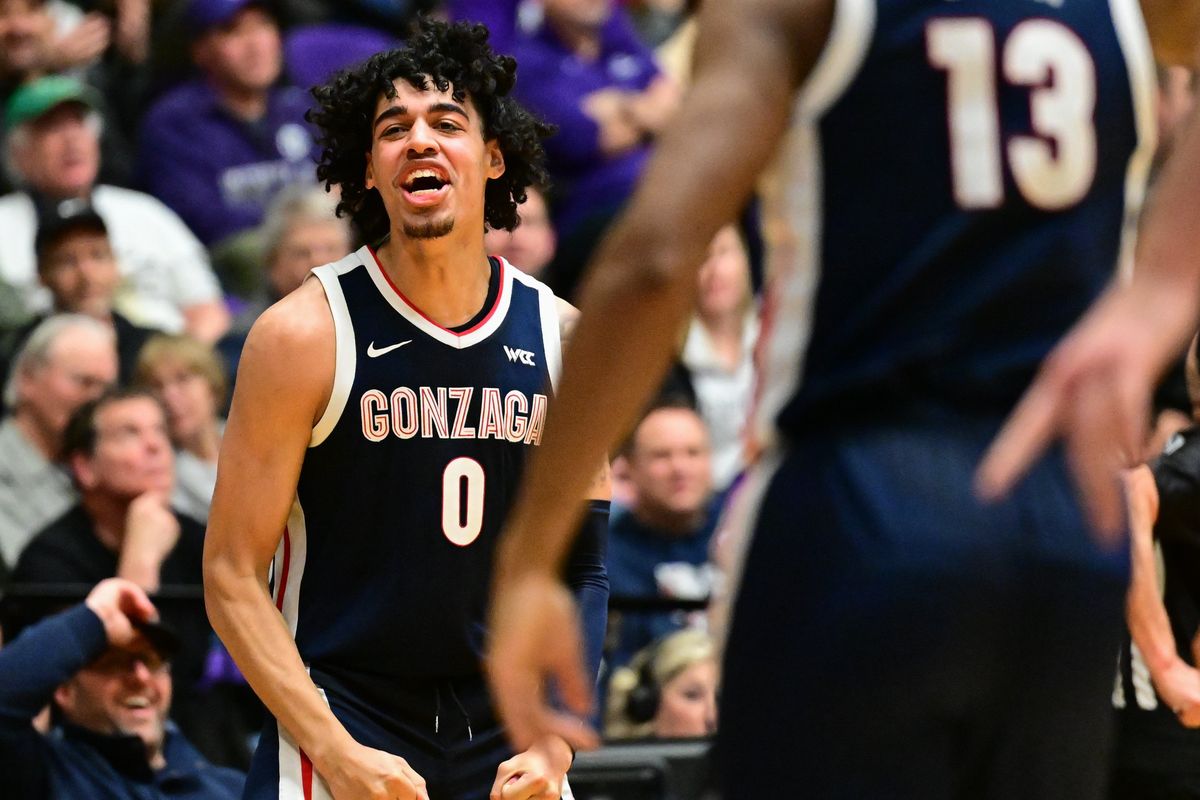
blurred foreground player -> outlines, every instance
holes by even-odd
[[[223,444],[205,554],[206,601],[215,627],[250,683],[275,717],[262,737],[250,771],[248,797],[418,798],[444,800],[557,800],[572,753],[562,738],[544,736],[514,756],[491,707],[481,663],[493,549],[529,450],[540,442],[565,323],[576,313],[541,284],[484,251],[484,227],[513,228],[526,185],[544,178],[540,140],[548,131],[509,98],[516,62],[491,53],[485,28],[427,22],[410,40],[410,48],[380,54],[315,91],[325,149],[318,175],[341,189],[340,211],[348,212],[370,245],[329,265],[263,314],[248,336]],[[585,544],[573,560],[566,580],[579,590],[595,660],[604,629],[607,589],[601,544],[608,503],[599,501]],[[608,485],[601,479],[592,496],[605,498]]]
[[[552,729],[586,742],[575,722],[540,703],[541,679],[552,672],[570,702],[586,706],[586,686],[567,644],[573,615],[555,575],[589,473],[585,465],[619,437],[665,368],[708,241],[741,204],[777,146],[781,161],[766,228],[772,241],[755,434],[763,456],[736,504],[751,531],[725,658],[718,755],[724,799],[772,797],[789,785],[806,797],[971,798],[1095,798],[1106,778],[1112,655],[1118,642],[1127,555],[1093,539],[1122,526],[1115,439],[1135,452],[1153,380],[1196,325],[1200,231],[1194,224],[1200,149],[1193,129],[1163,176],[1132,281],[1112,286],[1125,220],[1136,214],[1153,146],[1151,43],[1136,3],[832,0],[712,2],[703,6],[696,78],[687,103],[665,136],[629,211],[596,260],[551,426],[501,545],[490,668],[502,712],[518,744]],[[1191,57],[1200,4],[1190,1],[1146,6],[1162,59]],[[1048,364],[973,486],[974,468],[1056,343],[1103,296]],[[1080,508],[1071,470],[1088,492],[1090,517]],[[1068,447],[1034,458],[1060,432]],[[976,491],[1009,498],[991,507],[976,500]]]

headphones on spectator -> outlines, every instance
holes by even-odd
[[[626,703],[626,714],[630,720],[637,724],[647,723],[653,719],[657,712],[660,700],[660,688],[654,678],[652,669],[658,654],[658,647],[643,663],[637,673],[637,684],[630,690]]]

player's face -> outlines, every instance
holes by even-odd
[[[366,186],[378,190],[394,230],[399,229],[408,239],[433,239],[448,235],[459,224],[472,231],[483,231],[485,185],[488,179],[501,177],[505,166],[497,141],[484,141],[482,121],[469,98],[461,102],[452,97],[453,86],[442,92],[430,83],[425,91],[416,89],[405,80],[395,80],[396,97],[381,96],[376,106],[372,134],[372,149],[367,155]]]
[[[82,329],[74,328],[63,331],[51,347],[46,361],[34,365],[18,378],[18,393],[21,405],[26,408],[38,427],[53,436],[61,435],[72,413],[85,402],[98,396],[116,380],[118,371],[117,355],[112,341],[93,332]]]
[[[711,490],[711,456],[707,432],[697,413],[687,409],[665,408],[652,412],[638,427],[629,461],[631,480],[635,487],[638,505],[650,511],[685,517],[692,516],[703,510]]]
[[[115,258],[107,235],[97,230],[78,229],[65,234],[48,247],[39,264],[39,278],[52,294],[56,311],[86,314],[101,319],[107,318],[111,311],[113,296],[119,281],[119,274]]]
[[[152,760],[161,752],[167,713],[171,701],[172,683],[168,664],[147,644],[143,642],[128,649],[112,647],[56,691],[55,698],[69,721],[85,729],[106,734],[120,733],[138,736],[143,741]]]
[[[653,721],[654,735],[659,738],[701,737],[711,735],[716,731],[717,717],[716,688],[716,663],[710,659],[690,665],[662,686],[659,706]]]
[[[749,304],[751,291],[748,259],[735,228],[730,225],[720,230],[710,245],[707,258],[699,273],[699,288],[698,309],[701,315],[707,318],[719,318],[744,312]]]
[[[152,389],[158,394],[166,408],[169,429],[172,440],[184,448],[210,426],[215,425],[217,413],[217,401],[214,389],[204,376],[178,359],[163,360],[150,370],[149,382]]]
[[[216,79],[218,83],[238,90],[265,91],[278,79],[282,68],[282,44],[278,26],[273,18],[262,9],[249,7],[236,14],[230,22],[205,34],[194,46],[193,56],[198,66]]]
[[[63,103],[27,125],[27,136],[14,150],[18,168],[32,187],[52,197],[75,197],[85,195],[95,182],[99,166],[99,134],[96,119],[79,103]]]
[[[22,74],[36,67],[42,59],[53,23],[42,2],[34,0],[0,0],[0,72]]]
[[[544,270],[554,256],[556,247],[556,235],[550,220],[546,204],[541,194],[535,190],[529,189],[526,201],[519,207],[520,223],[512,232],[502,230],[489,230],[485,235],[485,246],[489,253],[500,255],[525,272],[536,277]]]
[[[268,274],[272,287],[279,296],[287,295],[301,284],[312,268],[338,259],[347,254],[351,247],[350,232],[346,224],[339,220],[306,220],[291,226],[284,234],[278,246],[268,260]]]
[[[93,454],[76,456],[72,464],[81,486],[113,497],[130,500],[150,491],[170,491],[173,481],[173,456],[164,415],[158,403],[147,397],[131,397],[106,404],[98,410],[95,417],[96,438]]]

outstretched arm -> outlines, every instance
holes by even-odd
[[[536,452],[500,549],[495,599],[492,608],[490,676],[499,708],[518,749],[546,732],[556,732],[580,746],[596,741],[577,722],[548,708],[541,693],[544,675],[553,674],[569,706],[583,714],[590,702],[590,682],[583,677],[575,610],[556,576],[582,509],[580,502],[597,464],[628,427],[668,366],[675,338],[694,296],[695,275],[711,237],[742,207],[787,126],[795,89],[814,64],[831,24],[832,3],[827,0],[712,0],[701,9],[696,76],[681,112],[666,129],[629,208],[603,246],[591,269],[577,326],[543,446]],[[547,609],[537,630],[521,617],[530,602]]]

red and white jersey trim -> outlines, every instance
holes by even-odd
[[[456,349],[463,349],[482,342],[495,332],[504,320],[510,305],[512,293],[511,285],[513,269],[503,258],[499,259],[501,264],[499,292],[494,304],[481,321],[470,329],[460,333],[444,328],[432,320],[408,300],[392,282],[369,247],[365,246],[356,253],[361,260],[381,294],[394,309],[409,322],[431,338]]]

